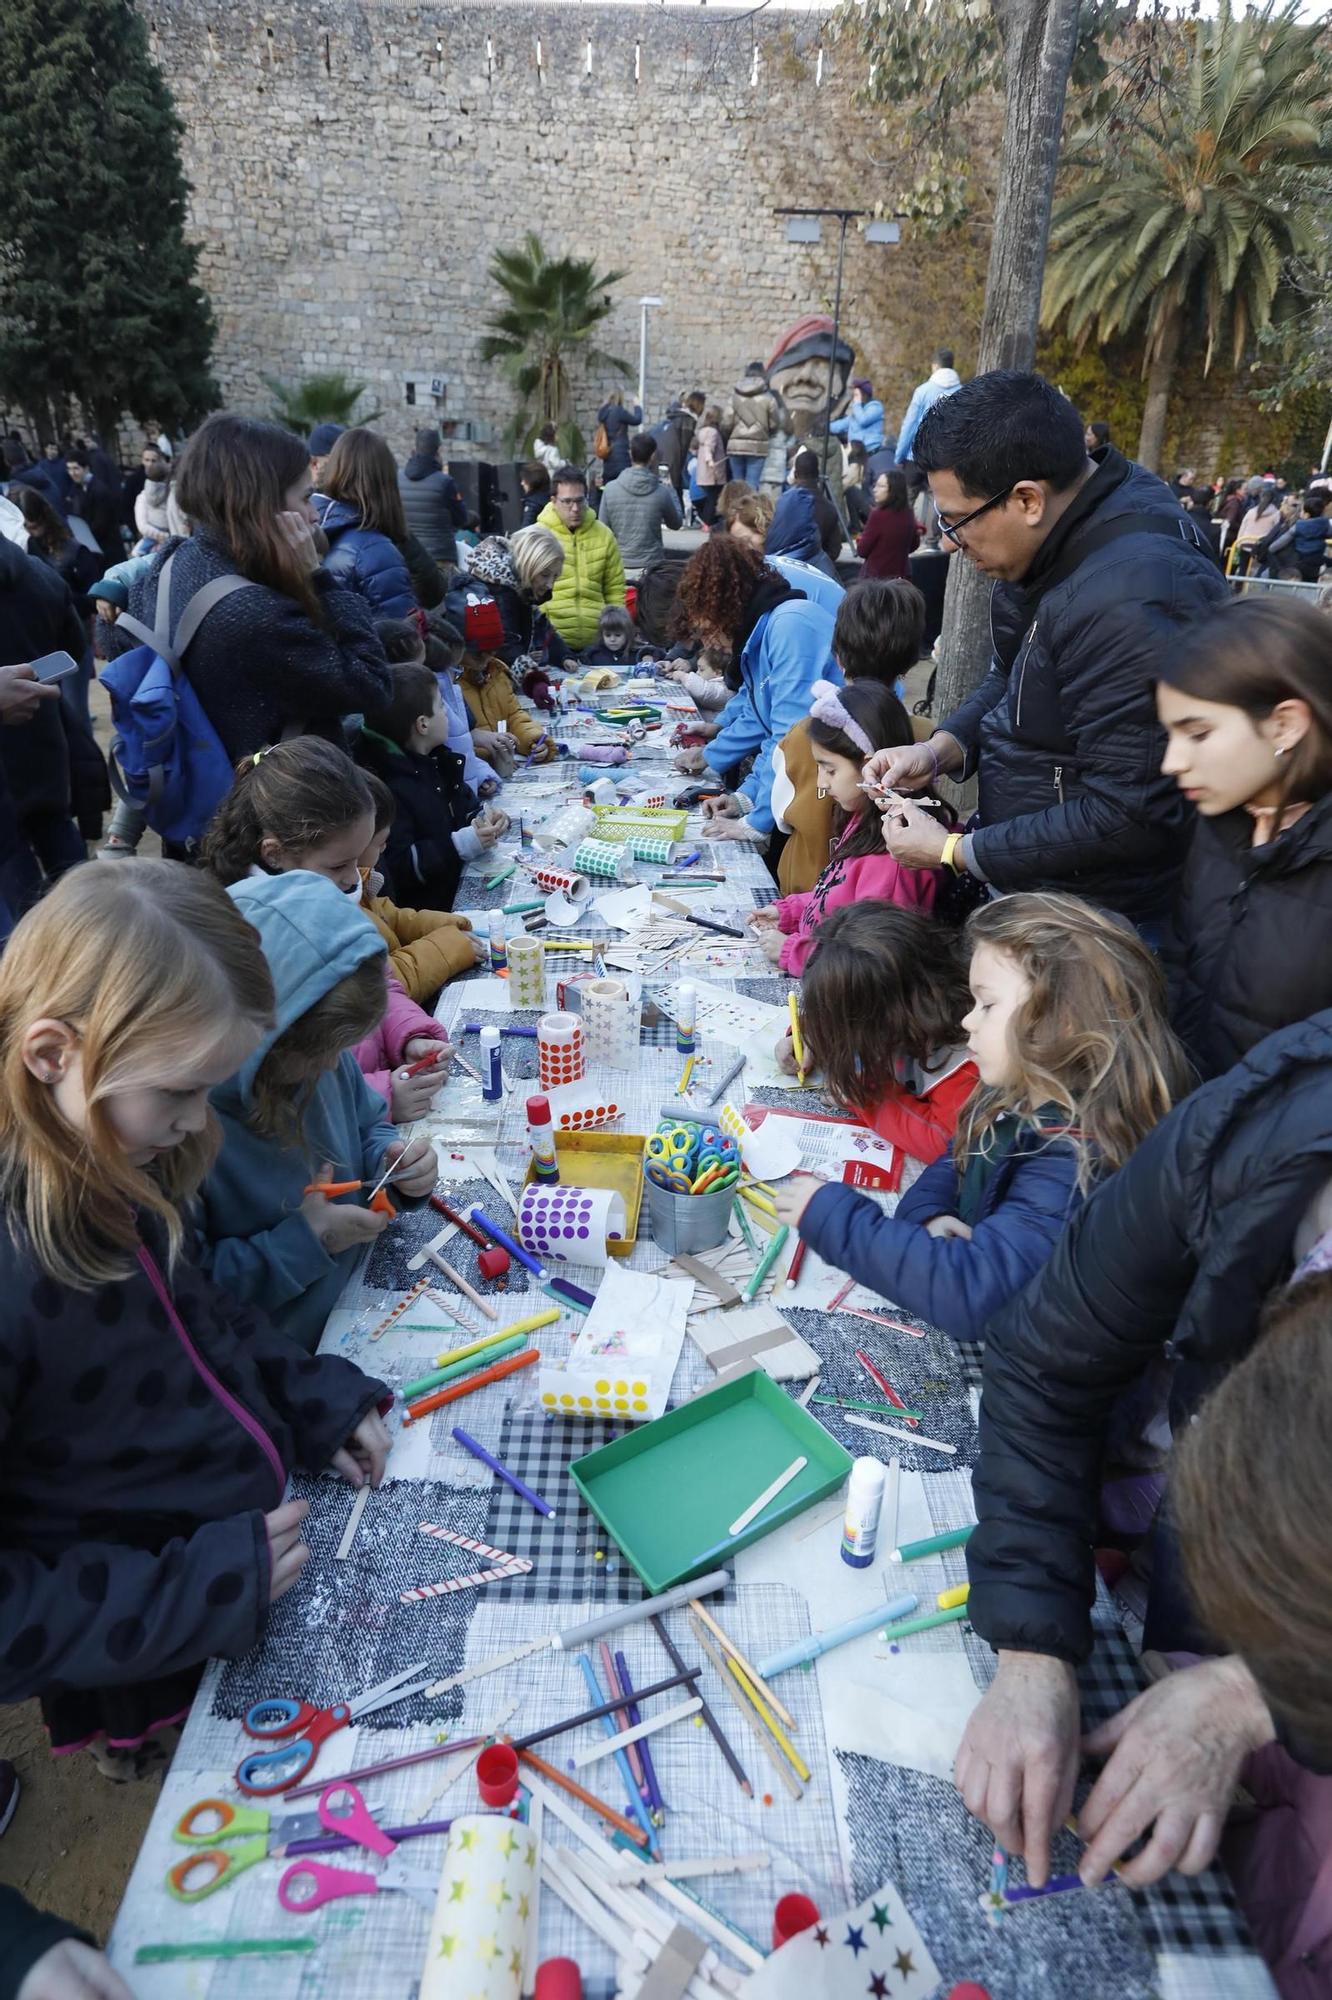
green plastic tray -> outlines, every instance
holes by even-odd
[[[756,1370],[707,1392],[571,1464],[570,1473],[578,1490],[653,1595],[729,1560],[731,1556],[836,1491],[848,1477],[853,1462],[849,1453],[762,1370]],[[719,1553],[730,1523],[800,1454],[809,1463],[745,1532]]]

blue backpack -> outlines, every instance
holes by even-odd
[[[103,666],[100,678],[110,697],[114,731],[109,762],[112,783],[121,800],[143,812],[149,825],[165,841],[184,844],[198,839],[234,780],[231,761],[182,668],[184,654],[207,614],[227,595],[252,585],[241,575],[220,576],[201,587],[187,602],[173,637],[170,619],[170,578],[176,555],[172,553],[159,572],[152,628],[123,613],[117,626],[143,642]]]

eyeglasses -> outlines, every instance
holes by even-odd
[[[962,531],[992,509],[1002,504],[1012,495],[1016,481],[963,517],[952,522],[941,512],[936,504],[934,509],[937,524],[942,536],[954,542],[958,547],[962,546]]]

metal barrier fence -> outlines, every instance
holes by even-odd
[[[1264,593],[1292,597],[1306,601],[1318,608],[1325,608],[1332,604],[1332,576],[1311,583],[1296,579],[1275,578],[1263,576],[1231,576],[1228,580],[1240,594]]]

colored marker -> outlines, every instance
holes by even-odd
[[[453,1427],[451,1434],[467,1451],[486,1465],[514,1491],[540,1514],[549,1519],[556,1519],[556,1510],[461,1427]],[[552,1313],[549,1318],[559,1317]]]
[[[965,1545],[974,1533],[976,1524],[971,1524],[947,1532],[902,1545],[890,1553],[890,1561],[897,1563],[908,1563],[936,1553],[941,1553]]]
[[[469,1211],[470,1219],[488,1232],[493,1240],[502,1246],[542,1283],[549,1277],[546,1269],[527,1251],[494,1222],[479,1205],[473,1204]]]

